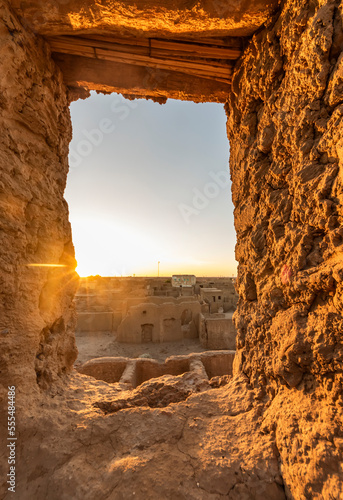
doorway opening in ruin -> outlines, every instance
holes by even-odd
[[[169,356],[203,351],[209,348],[200,342],[200,330],[208,330],[201,318],[211,313],[204,291],[215,288],[225,290],[223,316],[231,323],[236,300],[233,279],[236,274],[234,255],[235,237],[229,173],[229,146],[225,131],[226,115],[222,104],[201,104],[169,100],[165,105],[143,100],[128,100],[117,94],[103,95],[93,93],[89,99],[72,103],[73,139],[70,145],[70,168],[66,192],[81,283],[76,298],[78,317],[76,337],[79,350],[78,366],[93,358],[108,356],[152,357],[162,362]],[[197,276],[196,285],[174,287],[171,278],[173,274]],[[234,349],[234,341],[225,339],[225,348]]]
[[[145,343],[152,342],[153,338],[153,324],[142,324],[141,327],[141,333],[142,343]]]
[[[189,309],[185,309],[182,313],[181,318],[181,322],[182,326],[187,325],[192,321],[193,317],[192,311]]]

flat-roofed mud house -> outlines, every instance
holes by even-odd
[[[185,338],[197,338],[199,335],[199,320],[201,309],[200,303],[197,301],[175,302],[165,302],[160,304],[148,303],[142,303],[138,305],[130,307],[126,316],[118,327],[117,336],[117,340],[123,342],[135,343],[150,342],[168,342],[178,340]]]

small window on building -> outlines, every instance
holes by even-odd
[[[212,296],[213,300],[214,303],[216,301],[216,297],[214,296]]]
[[[148,311],[144,310],[143,309],[142,314],[146,314],[147,312]]]
[[[221,296],[218,296],[218,300],[221,300]]]

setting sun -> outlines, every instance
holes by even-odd
[[[73,223],[73,238],[75,245],[78,265],[76,269],[80,276],[84,277],[92,275],[113,276],[127,276],[131,275],[142,276],[156,275],[158,271],[158,261],[160,261],[161,275],[170,275],[174,273],[184,273],[188,272],[197,274],[218,275],[222,269],[214,262],[198,260],[194,256],[185,254],[181,257],[173,253],[178,246],[168,248],[167,242],[159,241],[153,241],[135,228],[126,228],[116,221],[104,220],[99,220],[90,217],[88,218],[74,218]]]
[[[77,272],[82,276],[86,276],[99,274],[106,276],[110,275],[115,276],[122,276],[134,274],[138,269],[142,272],[146,269],[152,271],[153,263],[158,260],[158,248],[145,236],[138,232],[122,226],[116,221],[106,221],[93,218],[83,219],[79,218],[73,221],[73,237],[75,242],[77,261],[78,261]]]

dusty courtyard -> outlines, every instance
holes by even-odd
[[[75,362],[75,367],[93,358],[108,356],[120,356],[132,358],[137,358],[143,355],[147,355],[159,361],[163,361],[170,356],[177,355],[188,354],[194,352],[203,352],[204,348],[200,344],[199,339],[185,339],[179,342],[165,342],[161,344],[154,343],[130,344],[118,342],[114,339],[113,333],[109,332],[89,332],[85,333],[80,333],[76,334],[76,343],[78,350],[78,356]]]

